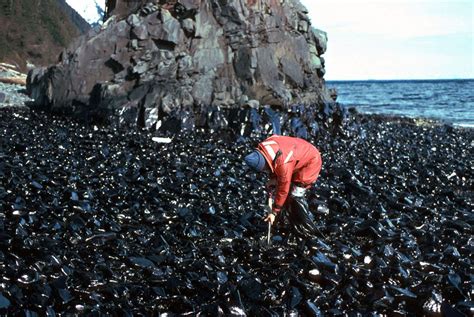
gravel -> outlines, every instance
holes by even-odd
[[[22,107],[25,105],[25,102],[32,101],[26,94],[24,86],[18,85],[5,84],[0,82],[0,107],[9,107],[13,106]]]

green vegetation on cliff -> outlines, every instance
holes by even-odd
[[[2,25],[2,32],[0,32],[0,61],[16,64],[25,70],[27,60],[36,65],[47,65],[56,62],[59,54],[63,48],[67,46],[72,40],[80,34],[77,26],[71,21],[71,12],[67,12],[58,0],[0,0],[0,25]]]

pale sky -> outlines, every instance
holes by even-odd
[[[75,10],[89,23],[97,23],[97,22],[101,23],[102,17],[98,11],[97,6],[98,6],[104,10],[105,6],[105,0],[66,0],[67,3]]]
[[[363,0],[359,1],[349,0],[300,0],[308,8],[313,27],[328,32],[328,51],[323,55],[326,61],[326,80],[377,79],[433,79],[474,78],[474,0]]]

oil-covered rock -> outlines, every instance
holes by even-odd
[[[0,126],[0,315],[172,315],[297,316],[398,314],[403,315],[472,315],[473,179],[471,164],[473,132],[437,124],[417,125],[411,120],[352,114],[343,131],[335,128],[326,121],[318,121],[321,128],[307,136],[323,153],[322,175],[307,196],[314,219],[314,235],[304,240],[293,233],[286,222],[272,228],[272,244],[267,246],[266,238],[264,178],[254,174],[241,161],[271,127],[257,133],[248,119],[250,134],[198,132],[175,134],[169,143],[155,143],[150,132],[113,126],[87,125],[72,120],[19,109],[1,109]],[[292,130],[291,120],[278,120],[284,134]],[[261,121],[273,122],[276,114],[268,112]]]

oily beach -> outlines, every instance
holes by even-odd
[[[461,56],[461,40],[433,44],[417,39],[408,44],[384,35],[364,42],[352,27],[346,39],[357,40],[353,49],[350,40],[339,46],[328,40],[331,35],[299,0],[230,0],[130,0],[80,1],[94,13],[95,20],[87,20],[68,4],[79,1],[50,0],[33,6],[28,0],[2,1],[0,19],[5,28],[0,38],[0,316],[473,316],[473,132],[472,94],[473,80],[329,82],[338,66],[343,78],[374,78],[368,69],[386,72],[375,78],[391,78],[390,69],[414,79],[420,65],[437,74],[449,65],[448,74],[467,74],[468,65],[450,57],[449,50],[455,48],[453,56]],[[308,212],[303,220],[315,230],[304,231],[288,224],[296,213],[285,211],[271,227],[263,218],[273,220],[265,187],[269,175],[256,173],[251,167],[265,168],[284,146],[270,146],[274,156],[248,165],[245,157],[271,135],[291,136],[312,150],[307,162],[321,162],[313,143],[322,154],[322,170],[315,184],[307,191]],[[349,3],[331,11],[307,1],[314,13],[335,14],[333,24],[343,25],[353,17],[378,23],[348,9]],[[432,25],[451,31],[445,24],[418,21],[404,28],[411,33]],[[350,63],[333,62],[327,46],[345,48],[341,55],[351,59]],[[424,55],[415,55],[410,45],[414,43],[435,48],[437,57],[420,48]],[[299,153],[289,151],[283,164],[300,159]],[[402,54],[375,50],[402,45]],[[462,26],[461,7],[456,5],[455,20]],[[370,24],[370,32],[391,29]],[[285,184],[296,183],[294,168]],[[409,53],[410,64],[395,64]],[[393,19],[395,31],[401,31],[399,19]],[[377,14],[384,23],[393,16]],[[456,72],[455,64],[461,65],[463,73]],[[358,4],[365,14],[371,9]],[[352,17],[345,20],[342,9]]]
[[[273,228],[271,246],[265,244],[266,226],[262,220],[265,202],[264,179],[259,179],[242,163],[243,155],[251,151],[260,138],[256,136],[228,141],[218,133],[201,132],[177,134],[168,145],[152,142],[152,133],[113,126],[92,125],[23,108],[0,108],[1,158],[0,266],[3,272],[0,311],[7,314],[154,315],[301,315],[306,316],[388,314],[430,315],[472,312],[471,289],[473,204],[471,167],[473,130],[457,128],[432,121],[350,113],[344,124],[344,133],[336,136],[324,129],[312,141],[323,153],[323,169],[315,187],[309,192],[309,200],[320,234],[303,245],[292,237],[287,227]]]

